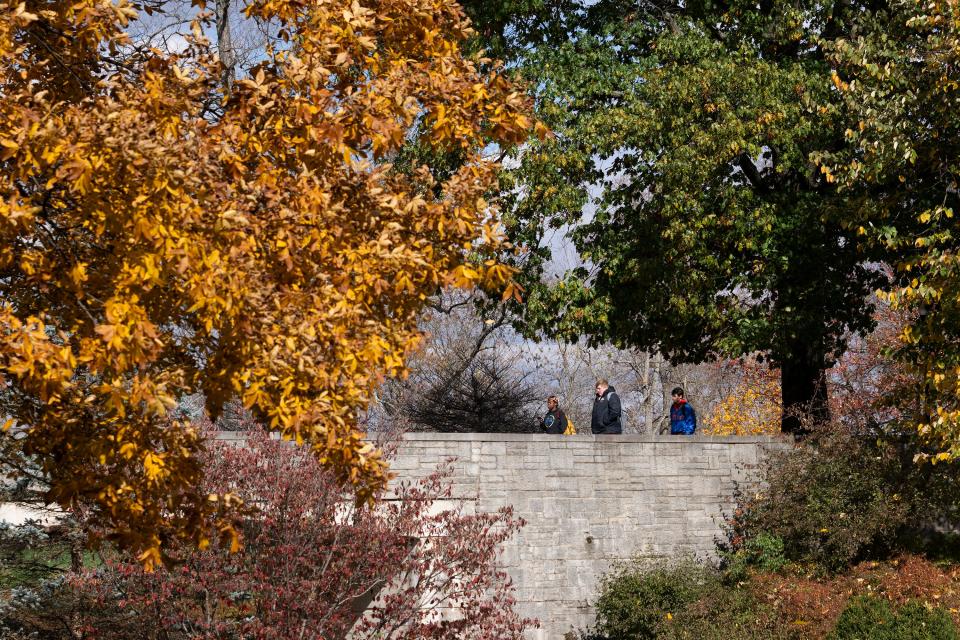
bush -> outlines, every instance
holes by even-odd
[[[104,563],[82,570],[79,556],[66,555],[66,564],[48,569],[38,578],[28,575],[13,589],[0,590],[0,637],[4,640],[128,640],[132,638],[283,639],[322,638],[459,638],[516,639],[535,623],[514,612],[513,585],[498,563],[500,545],[523,525],[508,506],[491,513],[470,514],[462,501],[450,500],[448,463],[418,481],[393,483],[390,501],[379,493],[373,506],[359,501],[351,485],[339,481],[312,456],[289,443],[271,439],[263,429],[249,431],[245,447],[210,438],[204,451],[204,492],[223,495],[228,489],[251,507],[237,526],[243,533],[244,548],[232,550],[229,539],[212,539],[205,551],[187,543],[167,546],[170,563],[147,573],[140,562],[120,551],[103,548]],[[0,526],[0,562],[11,556],[26,561],[63,555],[61,541],[29,526],[15,533]],[[454,619],[439,618],[454,610],[460,614]]]
[[[898,536],[916,518],[919,489],[914,485],[913,461],[905,461],[896,447],[837,428],[817,435],[810,444],[770,459],[766,471],[767,489],[760,495],[741,500],[736,516],[729,524],[730,550],[749,560],[769,565],[778,561],[771,545],[778,538],[783,544],[782,556],[791,561],[812,564],[829,573],[841,571],[857,560],[886,556],[897,547]]]
[[[770,572],[775,572],[781,569],[787,561],[784,555],[784,544],[782,538],[763,532],[755,537],[748,540],[744,546],[744,551],[750,563],[761,571]]]
[[[757,600],[748,588],[728,587],[721,582],[719,572],[690,560],[682,560],[657,564],[637,560],[619,566],[603,580],[597,605],[598,621],[593,633],[581,635],[586,640],[636,640],[647,639],[698,640],[785,640],[794,637],[789,630],[778,628],[777,621],[770,608]]]
[[[766,532],[761,532],[757,535],[745,539],[741,545],[733,552],[722,553],[725,571],[724,578],[727,583],[735,583],[744,581],[748,578],[747,567],[753,567],[765,572],[777,572],[789,562],[784,555],[784,544],[782,539]]]
[[[690,604],[683,610],[673,615],[671,619],[662,622],[657,638],[669,640],[786,640],[797,637],[797,632],[788,628],[780,627],[770,608],[759,601],[748,588],[718,586],[703,594],[700,600]]]
[[[860,596],[852,599],[839,618],[835,627],[829,636],[829,640],[955,640],[959,637],[955,625],[947,613],[941,608],[929,609],[917,601],[908,603],[895,613],[886,600],[867,596]]]
[[[361,502],[352,486],[339,480],[310,455],[286,442],[271,439],[264,430],[250,430],[243,448],[209,438],[204,456],[204,492],[222,495],[229,490],[254,509],[239,525],[245,543],[241,550],[231,549],[230,540],[213,540],[204,552],[190,545],[170,546],[171,563],[148,573],[133,558],[111,558],[101,569],[78,576],[77,592],[106,607],[118,601],[124,620],[78,612],[82,624],[99,640],[139,638],[257,638],[279,640],[310,638],[459,638],[515,639],[535,623],[514,611],[513,587],[497,560],[501,545],[523,525],[508,506],[491,513],[467,514],[464,502],[452,500],[439,509],[436,502],[450,498],[449,464],[416,481],[392,484],[393,501],[379,493],[373,506]],[[457,619],[438,622],[438,612],[458,611]]]
[[[960,549],[945,532],[954,530],[960,521],[960,508],[955,498],[960,492],[960,464],[930,464],[915,437],[904,434],[857,431],[837,423],[815,429],[803,446],[769,458],[764,469],[765,490],[754,496],[738,496],[738,508],[726,524],[728,543],[720,548],[733,570],[735,562],[774,571],[779,553],[771,545],[777,538],[783,543],[783,560],[812,565],[824,573],[838,573],[861,560],[884,560],[904,550],[956,559]]]
[[[833,631],[829,636],[830,640],[865,640],[869,638],[887,637],[876,634],[884,633],[892,628],[894,615],[887,601],[872,597],[860,596],[853,599],[842,613]]]
[[[717,576],[707,568],[691,560],[685,560],[656,564],[641,559],[616,566],[612,572],[603,578],[597,603],[597,617],[596,634],[609,640],[638,640],[657,637],[658,628],[670,613],[671,617],[700,598],[707,589],[717,583]]]
[[[897,629],[888,637],[903,640],[920,640],[924,639],[937,640],[957,640],[960,636],[956,627],[948,613],[941,606],[930,609],[920,602],[910,602],[903,606],[898,613],[896,619]]]

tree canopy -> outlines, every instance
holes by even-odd
[[[264,0],[249,3],[246,14],[277,25],[279,34],[259,64],[226,90],[199,11],[182,52],[138,48],[126,32],[139,7],[128,0],[32,1],[0,4],[0,402],[9,442],[51,482],[47,499],[66,506],[85,502],[118,541],[140,551],[147,566],[160,561],[164,541],[182,537],[206,545],[205,519],[229,501],[201,493],[200,434],[173,411],[178,397],[201,391],[212,414],[234,396],[283,436],[309,443],[319,460],[356,485],[363,500],[387,480],[386,464],[356,428],[356,416],[382,376],[402,374],[405,356],[418,342],[416,319],[426,297],[446,285],[509,288],[511,270],[490,258],[500,243],[495,214],[484,198],[496,184],[496,166],[480,155],[490,143],[508,147],[523,140],[532,127],[527,101],[491,62],[466,56],[462,44],[473,33],[457,5],[419,0],[389,0],[369,6],[357,2]],[[394,171],[390,163],[415,125],[438,150],[456,150],[464,161],[439,181],[424,170]],[[220,518],[221,534],[234,535],[227,519]]]
[[[928,454],[940,460],[960,458],[960,264],[956,217],[960,171],[960,150],[957,143],[960,132],[960,8],[956,3],[895,1],[860,18],[858,32],[832,42],[827,57],[835,72],[832,80],[843,100],[840,106],[849,125],[844,132],[844,146],[826,150],[817,159],[826,174],[832,176],[858,214],[856,234],[891,250],[900,282],[886,294],[895,307],[905,310],[909,320],[901,337],[900,357],[920,381],[918,389],[910,389],[920,398],[921,412],[916,426],[930,448]]]
[[[532,248],[524,266],[529,294],[524,316],[528,329],[572,338],[586,332],[592,339],[659,350],[675,361],[695,361],[762,351],[781,369],[786,430],[799,428],[798,410],[826,416],[825,372],[842,350],[847,333],[868,331],[872,325],[869,295],[886,281],[883,273],[871,265],[887,256],[886,247],[869,241],[855,231],[859,213],[814,160],[815,153],[842,147],[847,126],[840,91],[832,84],[828,45],[847,34],[874,8],[867,2],[732,2],[652,3],[601,2],[584,7],[562,41],[527,52],[524,66],[536,81],[538,112],[557,137],[530,146],[515,174],[517,200],[514,238]],[[563,274],[550,274],[551,237],[559,233],[575,245],[584,265]]]

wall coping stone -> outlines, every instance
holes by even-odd
[[[618,443],[683,444],[763,445],[792,445],[791,436],[735,436],[729,435],[717,436],[698,433],[691,436],[636,434],[579,434],[571,436],[531,433],[459,433],[437,432],[405,432],[402,437],[406,442],[551,442],[556,443],[569,441],[574,442],[590,441],[607,444]],[[246,433],[242,431],[218,431],[215,437],[219,440],[242,440],[246,438]],[[375,441],[377,433],[367,436]]]
[[[530,433],[472,433],[408,432],[403,435],[404,441],[419,442],[553,442],[590,440],[605,443],[703,444],[755,445],[760,444],[787,444],[792,440],[787,436],[718,436],[699,434],[684,436],[666,434],[657,436],[648,434],[579,434],[572,436]]]

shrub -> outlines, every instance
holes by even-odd
[[[700,599],[661,623],[657,638],[668,640],[787,640],[797,636],[796,632],[788,628],[779,626],[777,620],[770,607],[760,602],[748,588],[717,586],[704,592]]]
[[[851,600],[847,607],[841,614],[833,631],[829,636],[830,640],[862,640],[885,637],[882,633],[886,633],[892,626],[894,615],[887,601],[872,597],[860,596]]]
[[[237,526],[243,534],[243,549],[231,549],[229,539],[212,539],[204,552],[186,544],[170,547],[171,563],[148,573],[136,559],[104,547],[104,564],[82,571],[78,562],[65,564],[60,576],[0,593],[0,638],[12,640],[127,640],[133,638],[303,640],[325,638],[402,638],[518,640],[535,622],[516,613],[513,586],[498,560],[501,544],[523,524],[507,506],[492,513],[466,513],[463,502],[451,499],[448,464],[419,481],[394,483],[392,495],[378,494],[375,505],[358,502],[356,491],[320,465],[316,458],[289,443],[272,439],[262,430],[250,430],[244,448],[211,438],[204,452],[205,491],[223,496],[229,490],[250,506]],[[27,541],[51,546],[51,541],[31,535]],[[0,552],[6,537],[0,528]]]
[[[658,628],[668,615],[672,616],[700,598],[704,591],[718,582],[714,572],[692,560],[684,560],[655,564],[639,559],[618,566],[601,581],[600,594],[597,603],[597,618],[596,633],[611,640],[638,640],[657,637]]]
[[[762,531],[760,534],[746,542],[744,549],[746,555],[752,565],[757,567],[760,571],[775,572],[782,568],[787,563],[784,553],[784,544],[782,538]]]
[[[735,583],[744,581],[748,578],[747,567],[753,567],[765,572],[777,572],[786,565],[788,561],[784,555],[784,544],[782,539],[777,536],[762,531],[756,535],[745,539],[735,551],[722,553],[725,571],[724,578],[727,583]]]
[[[780,629],[771,608],[759,601],[748,588],[731,587],[723,585],[718,571],[690,560],[678,560],[656,564],[636,560],[617,567],[603,579],[597,606],[598,621],[593,633],[581,635],[586,640],[639,640],[646,639],[697,640],[784,640],[794,637],[788,629]]]
[[[741,552],[747,560],[768,564],[776,561],[772,541],[778,539],[783,543],[782,555],[789,560],[812,564],[829,573],[841,571],[858,559],[885,556],[896,547],[897,538],[915,515],[918,492],[912,483],[912,462],[904,463],[896,447],[837,428],[820,434],[810,444],[770,459],[766,471],[767,489],[761,494],[741,501],[736,518],[728,524],[729,551]]]
[[[148,574],[138,563],[122,560],[81,576],[81,590],[106,606],[123,593],[121,608],[129,614],[125,628],[112,619],[92,616],[84,622],[99,640],[176,636],[182,629],[195,638],[268,638],[275,640],[335,638],[467,638],[514,640],[535,623],[514,612],[513,586],[497,562],[501,544],[523,525],[508,506],[491,513],[466,514],[463,503],[450,498],[449,465],[418,481],[393,484],[394,501],[379,493],[374,506],[360,502],[352,486],[337,479],[312,456],[286,442],[271,439],[262,431],[250,431],[243,448],[211,439],[205,452],[206,490],[223,496],[229,489],[247,504],[256,506],[239,526],[244,538],[243,550],[231,549],[228,540],[213,540],[205,552],[187,546],[174,548],[175,561]],[[451,501],[441,509],[435,508],[439,500]]]
[[[888,602],[875,597],[860,596],[852,599],[838,620],[834,629],[828,637],[829,640],[955,640],[959,637],[955,626],[947,613],[941,608],[928,609],[921,603],[915,601],[908,603],[895,613]]]
[[[928,609],[924,604],[914,601],[903,606],[897,614],[895,632],[889,636],[901,640],[957,640],[960,636],[957,629],[949,615],[943,608],[939,607]]]

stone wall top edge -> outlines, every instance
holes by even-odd
[[[617,443],[680,444],[692,443],[703,444],[742,444],[751,445],[762,444],[786,447],[793,444],[789,438],[774,436],[716,436],[697,434],[693,436],[680,436],[637,434],[603,435],[579,434],[575,436],[566,436],[530,433],[526,434],[504,433],[449,433],[427,432],[408,432],[403,435],[403,440],[411,442],[545,442],[556,443],[567,442],[576,443],[591,442],[608,444]],[[248,435],[242,432],[218,432],[215,437],[219,440],[244,440]]]
[[[404,441],[417,442],[577,442],[591,441],[601,443],[633,443],[678,444],[690,443],[707,444],[764,444],[787,445],[790,441],[782,437],[760,436],[715,436],[705,435],[683,436],[653,436],[644,434],[596,435],[563,436],[546,434],[477,433],[476,433],[407,432],[403,436]]]

